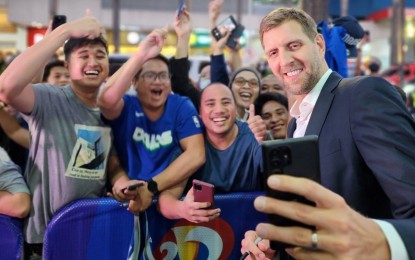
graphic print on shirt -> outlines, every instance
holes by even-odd
[[[104,178],[105,174],[105,169],[111,145],[111,130],[109,127],[89,126],[75,124],[75,131],[77,136],[77,140],[72,152],[71,158],[65,174],[66,176],[81,179],[86,179],[95,180]]]
[[[145,130],[139,127],[136,127],[133,136],[133,140],[137,142],[142,142],[144,146],[145,146],[147,150],[152,151],[159,149],[161,147],[165,147],[171,145],[173,141],[172,132],[171,130],[164,131],[163,133],[159,134],[149,134],[145,132]]]

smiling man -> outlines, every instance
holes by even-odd
[[[249,127],[247,123],[236,119],[236,107],[234,98],[230,89],[221,83],[211,83],[202,92],[201,96],[200,113],[206,129],[205,137],[206,151],[206,163],[191,177],[215,185],[215,193],[258,191],[263,190],[262,161],[262,154],[261,147]],[[179,199],[183,191],[183,187],[180,188],[168,190],[160,194],[159,201],[159,207],[162,214],[169,219],[173,219],[184,218],[193,222],[205,222],[211,220],[219,215],[220,209],[205,209],[207,203],[194,202],[192,188],[187,194],[186,198],[182,201]]]
[[[290,111],[292,118],[287,131],[288,137],[301,137],[311,135],[318,135],[321,183],[317,183],[307,179],[283,175],[273,175],[268,178],[267,185],[273,189],[296,194],[304,197],[313,202],[315,206],[306,205],[297,201],[283,201],[274,197],[258,197],[255,201],[255,206],[259,211],[278,215],[298,221],[316,228],[294,227],[284,227],[262,223],[255,228],[259,237],[291,244],[291,248],[279,252],[279,259],[290,259],[286,254],[295,259],[415,259],[415,153],[415,124],[396,89],[384,79],[372,76],[348,78],[343,78],[337,73],[330,70],[325,59],[326,45],[323,35],[318,33],[316,24],[310,16],[302,10],[290,8],[278,8],[269,13],[262,21],[260,27],[260,37],[270,68],[275,76],[282,82],[284,89],[296,99]],[[265,240],[255,246],[255,236],[250,231],[242,243],[243,247],[242,252],[249,250],[253,256],[261,256],[264,260]]]
[[[138,189],[139,195],[135,201],[131,201],[130,209],[137,214],[150,206],[153,196],[172,186],[184,181],[205,162],[204,144],[202,133],[202,127],[196,110],[189,99],[171,93],[171,86],[167,59],[159,54],[162,47],[166,31],[156,28],[145,40],[140,43],[139,49],[108,81],[99,98],[99,104],[103,115],[114,130],[115,144],[123,165],[128,171],[130,178],[146,181],[145,187]],[[132,83],[138,96],[125,95]],[[175,154],[181,149],[181,154],[175,159]]]
[[[24,226],[26,257],[41,256],[45,229],[55,212],[68,203],[81,198],[96,198],[104,196],[107,175],[114,186],[114,195],[129,199],[122,194],[121,190],[128,185],[128,177],[119,165],[118,159],[111,151],[111,129],[101,120],[99,110],[96,103],[99,88],[108,75],[108,53],[106,41],[101,36],[101,25],[92,15],[80,19],[66,23],[45,36],[43,40],[30,47],[18,56],[0,76],[0,100],[4,101],[23,113],[29,126],[31,138],[28,163],[25,172],[25,178],[33,197],[33,206]],[[65,57],[71,79],[70,85],[60,88],[47,84],[30,84],[32,80],[55,52],[64,43]]]
[[[264,93],[258,96],[257,100],[255,102],[255,109],[256,113],[260,115],[264,122],[267,128],[267,140],[278,139],[284,139],[286,136],[289,117],[288,110],[288,101],[286,97],[279,93],[274,93]]]

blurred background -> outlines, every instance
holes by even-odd
[[[259,24],[263,16],[276,7],[286,6],[303,8],[318,22],[323,20],[330,21],[336,18],[347,15],[355,16],[368,35],[365,44],[361,46],[362,52],[362,65],[367,66],[374,62],[379,65],[379,73],[391,80],[394,84],[402,86],[415,80],[415,24],[415,0],[303,0],[225,0],[222,13],[218,20],[222,20],[229,15],[233,15],[238,22],[245,26],[245,31],[239,42],[242,44],[241,55],[244,66],[256,66],[264,61],[262,49],[257,34]],[[153,28],[166,26],[173,23],[175,13],[180,1],[175,0],[40,0],[0,0],[0,51],[5,59],[9,58],[36,42],[42,39],[49,21],[54,14],[65,14],[69,21],[83,16],[87,7],[102,22],[106,30],[106,37],[110,45],[110,51],[113,56],[120,55],[128,55],[136,50],[138,44]],[[190,47],[191,60],[208,60],[210,41],[210,36],[207,0],[185,0],[187,7],[191,13],[194,30],[191,38]],[[166,56],[173,56],[175,51],[176,37],[172,29],[166,42],[163,52]],[[349,65],[353,67],[353,59]]]

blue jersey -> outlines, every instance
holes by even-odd
[[[130,179],[136,179],[147,180],[155,176],[168,167],[180,147],[180,140],[193,135],[202,133],[202,128],[198,114],[191,101],[187,98],[178,95],[170,94],[167,99],[163,113],[157,121],[152,121],[145,115],[141,106],[136,96],[125,95],[124,98],[125,105],[120,115],[117,119],[111,121],[107,121],[113,130],[115,145],[122,165],[128,172]]]
[[[262,175],[262,153],[261,146],[246,123],[238,120],[236,123],[239,129],[237,137],[231,145],[226,150],[219,150],[212,146],[207,138],[205,138],[206,152],[206,162],[192,177],[192,179],[198,179],[215,185],[215,193],[241,192],[246,191],[258,191],[263,190],[264,179]]]

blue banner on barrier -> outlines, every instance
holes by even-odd
[[[258,223],[267,221],[267,216],[256,211],[253,206],[253,200],[261,193],[234,193],[232,194],[215,196],[215,206],[221,209],[221,213],[220,217],[207,223],[196,224],[185,220],[171,221],[164,219],[157,211],[154,206],[147,211],[149,236],[152,255],[148,258],[159,259],[239,259],[241,255],[240,250],[240,243],[246,231],[255,228]]]
[[[22,259],[23,245],[23,238],[21,220],[19,219],[0,214],[0,259],[5,260],[18,260]]]
[[[154,203],[147,211],[149,237],[149,259],[240,259],[240,243],[246,231],[250,229],[255,229],[257,223],[267,221],[267,216],[256,211],[253,206],[253,200],[262,193],[233,193],[231,194],[215,196],[215,206],[221,208],[221,217],[207,223],[196,224],[183,220],[172,221],[165,218],[158,212]],[[57,259],[63,260],[70,259],[98,259],[103,260],[126,259],[133,229],[133,215],[124,208],[120,207],[120,203],[110,198],[103,198],[99,199],[91,199],[79,200],[66,206],[56,213],[49,225],[46,232],[44,246],[44,259],[52,260]],[[145,226],[143,220],[141,224]]]

